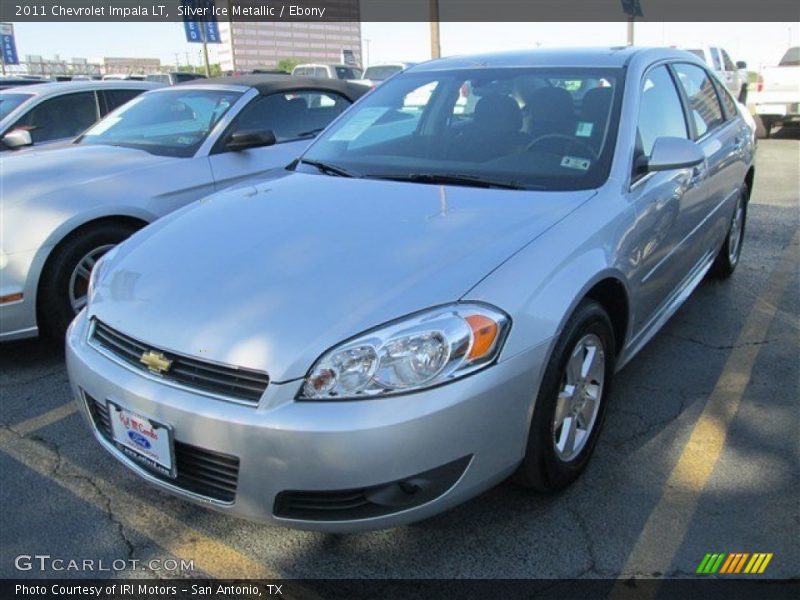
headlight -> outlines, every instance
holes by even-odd
[[[465,303],[440,307],[407,317],[363,334],[328,351],[317,360],[307,376],[298,397],[307,400],[339,399],[382,396],[422,389],[454,380],[490,364],[497,356],[505,339],[510,323],[508,316],[496,309],[480,304]]]

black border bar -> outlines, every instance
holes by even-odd
[[[217,21],[271,21],[426,22],[431,19],[431,1],[426,0],[215,0]],[[621,0],[438,0],[439,22],[616,22],[628,20]],[[184,20],[179,11],[181,0],[1,0],[0,5],[0,21],[21,22],[175,22]],[[669,22],[795,22],[800,20],[800,4],[795,0],[639,0],[642,16],[635,18],[640,21]]]

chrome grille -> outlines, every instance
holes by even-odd
[[[181,442],[176,439],[174,445],[177,477],[173,479],[153,470],[148,469],[149,473],[159,479],[188,491],[219,501],[230,503],[234,501],[238,480],[239,458],[211,451]],[[87,407],[98,431],[108,441],[114,445],[111,433],[111,425],[107,405],[93,398],[84,392]]]
[[[249,404],[256,405],[267,387],[270,378],[264,373],[251,370],[213,364],[155,348],[119,332],[99,321],[95,320],[91,338],[92,342],[131,366],[145,373],[149,373],[148,368],[139,361],[144,353],[151,350],[158,350],[173,363],[167,372],[156,376],[166,382],[170,382],[208,394]]]

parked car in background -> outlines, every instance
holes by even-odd
[[[102,80],[130,80],[145,81],[145,74],[134,74],[130,73],[128,74],[109,74],[103,75]]]
[[[0,96],[0,152],[40,146],[74,138],[107,114],[143,92],[161,87],[154,83],[128,81],[122,82],[75,81],[47,83],[6,90]]]
[[[342,80],[356,80],[361,78],[361,69],[354,66],[343,64],[302,64],[297,66],[292,70],[292,75],[296,76],[337,79]]]
[[[800,47],[795,46],[788,49],[777,66],[765,68],[759,73],[754,93],[751,96],[750,101],[763,125],[763,137],[770,137],[772,127],[779,123],[787,124],[800,121]]]
[[[704,63],[686,51],[628,48],[527,51],[447,58],[412,67],[374,89],[325,131],[279,178],[220,194],[155,224],[109,253],[97,267],[87,301],[67,336],[67,363],[74,399],[99,443],[131,471],[162,490],[230,514],[294,527],[339,532],[391,527],[423,519],[467,500],[511,475],[523,486],[551,493],[572,483],[587,465],[601,430],[613,377],[653,337],[712,268],[722,278],[732,274],[739,260],[754,166],[755,135],[740,106]],[[465,84],[480,99],[467,110],[456,110]],[[406,99],[430,88],[425,104],[407,108]]]
[[[167,73],[149,74],[145,77],[145,81],[151,81],[169,85],[176,85],[176,84],[199,79],[207,79],[204,74],[185,72],[171,72]]]
[[[51,80],[45,78],[33,77],[9,76],[4,77],[0,77],[0,90],[4,90],[16,87],[33,85],[50,82]]]
[[[389,63],[377,65],[371,65],[366,68],[362,75],[361,81],[371,87],[373,87],[392,76],[416,64],[417,63]]]
[[[89,129],[73,143],[63,147],[3,157],[0,245],[0,341],[36,335],[40,329],[61,337],[69,322],[85,304],[90,273],[95,262],[110,248],[150,222],[212,192],[285,165],[301,153],[311,139],[367,90],[363,86],[340,81],[283,77],[255,76],[201,80],[162,88],[142,94]]]
[[[747,64],[743,61],[734,62],[726,50],[717,46],[709,46],[701,48],[686,49],[697,56],[716,72],[728,89],[740,103],[746,103],[748,90],[747,73],[746,75]]]

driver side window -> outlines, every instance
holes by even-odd
[[[644,78],[641,94],[633,168],[633,179],[635,180],[644,175],[646,163],[652,152],[653,146],[657,138],[667,136],[688,139],[688,131],[681,102],[673,80],[666,66],[659,66],[649,71]]]

